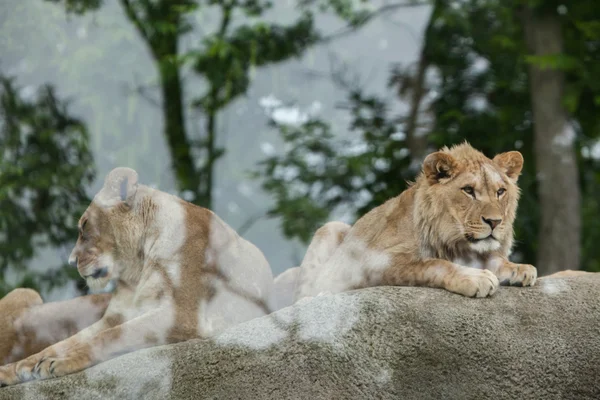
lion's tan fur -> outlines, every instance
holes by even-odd
[[[91,288],[100,289],[112,280],[118,283],[101,319],[75,334],[21,361],[0,368],[0,384],[13,384],[32,379],[41,379],[73,373],[122,353],[151,346],[210,336],[240,322],[269,313],[268,302],[273,280],[269,265],[260,250],[242,238],[213,212],[186,202],[172,195],[138,184],[136,171],[118,167],[107,176],[105,183],[79,221],[80,234],[70,259]]]
[[[337,222],[327,224],[317,231],[302,263],[296,299],[357,288],[380,285],[412,285],[438,287],[468,296],[486,297],[496,291],[500,280],[504,283],[525,286],[534,284],[537,274],[534,266],[511,263],[508,258],[513,242],[513,228],[519,197],[517,182],[524,158],[517,152],[500,153],[492,160],[466,143],[428,155],[423,164],[423,171],[407,190],[366,214],[351,227]],[[467,185],[475,188],[474,197],[465,192]],[[493,232],[495,239],[483,239]],[[332,244],[323,246],[324,240]]]
[[[97,321],[102,317],[108,305],[111,295],[107,293],[90,295],[67,300],[43,304],[41,296],[35,291],[31,289],[15,289],[0,300],[0,365],[16,361],[36,353],[51,345],[67,338]]]

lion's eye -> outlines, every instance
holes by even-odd
[[[84,229],[86,225],[88,220],[87,219],[83,221],[79,230],[79,233],[83,238],[84,234]]]
[[[474,188],[471,186],[466,186],[462,188],[463,191],[468,194],[472,196],[474,196],[475,192],[474,193]]]
[[[506,189],[502,188],[500,188],[497,192],[497,196],[499,197],[503,195],[506,191]]]

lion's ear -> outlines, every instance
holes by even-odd
[[[519,176],[522,170],[524,159],[521,153],[517,151],[508,151],[510,152],[501,153],[497,155],[493,158],[493,162],[502,169],[502,170],[509,178],[515,182],[517,182]]]
[[[457,173],[457,168],[458,166],[456,161],[450,154],[440,151],[429,154],[425,159],[423,163],[423,171],[428,181],[432,184],[451,178]]]
[[[108,173],[105,179],[103,188],[101,190],[97,199],[102,202],[104,206],[112,206],[121,203],[131,205],[137,191],[138,185],[138,175],[136,171],[132,169],[123,167],[118,167]]]

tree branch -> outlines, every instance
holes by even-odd
[[[133,6],[129,0],[120,0],[123,8],[127,17],[134,25],[137,29],[140,34],[149,45],[151,42],[151,35],[148,31],[144,26],[141,20],[136,13]]]
[[[354,32],[376,17],[385,13],[394,11],[401,8],[417,7],[431,5],[431,1],[421,1],[419,2],[405,3],[407,2],[387,4],[365,15],[355,23],[345,27],[338,31],[325,36],[319,40],[319,43],[326,43],[347,35]]]
[[[248,218],[236,231],[240,236],[244,236],[242,235],[249,230],[253,225],[261,219],[267,216],[265,212],[260,212]]]

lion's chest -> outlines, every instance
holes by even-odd
[[[452,260],[453,263],[456,264],[467,267],[469,267],[477,269],[483,269],[487,268],[485,262],[475,257],[460,257]]]

